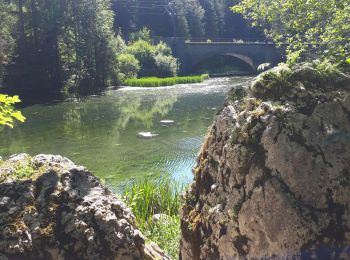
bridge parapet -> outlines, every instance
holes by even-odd
[[[163,41],[168,44],[172,49],[175,56],[179,59],[180,65],[180,73],[185,74],[190,73],[193,68],[202,61],[216,56],[228,56],[233,57],[242,61],[249,65],[253,71],[256,71],[258,66],[263,63],[269,63],[275,65],[282,61],[283,55],[283,51],[277,48],[274,43],[266,41],[260,41],[251,39],[239,40],[231,39],[231,42],[226,39],[220,39],[206,40],[202,38],[192,39],[188,39],[180,37],[156,37],[153,39],[157,42]]]

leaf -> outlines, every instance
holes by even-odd
[[[14,111],[16,112],[12,113],[12,117],[13,117],[19,121],[22,122],[24,122],[26,119],[22,114],[20,111]]]
[[[1,94],[0,95],[0,125],[4,125],[13,128],[14,124],[14,119],[15,119],[23,123],[26,119],[22,114],[20,111],[16,110],[15,109],[13,105],[16,103],[21,102],[18,96],[14,96],[12,97],[7,95]]]
[[[349,65],[350,63],[350,56],[347,60],[346,58],[346,61]]]

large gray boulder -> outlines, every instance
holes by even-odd
[[[182,235],[180,253],[181,259],[344,259],[350,259],[350,78],[341,73],[325,76],[309,64],[293,69],[286,66],[281,66],[260,76],[254,80],[248,89],[233,89],[222,110],[217,116],[202,148],[194,174],[194,182],[184,196],[185,202],[181,210],[181,223]]]
[[[60,156],[42,155],[31,157],[25,154],[20,154],[0,163],[0,259],[145,259],[167,259],[159,248],[155,251],[156,245],[146,246],[143,235],[136,229],[134,215],[118,198],[100,183],[98,179],[83,167],[77,166],[69,160]]]

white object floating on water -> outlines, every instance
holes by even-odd
[[[165,124],[172,124],[176,122],[173,120],[161,120],[160,123]]]
[[[158,134],[156,134],[149,132],[140,132],[139,134],[138,132],[138,137],[145,138],[150,138],[158,136]]]

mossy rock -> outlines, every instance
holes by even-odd
[[[350,86],[350,77],[344,74],[335,66],[326,61],[322,62],[318,61],[314,61],[290,66],[284,63],[259,75],[252,83],[249,89],[251,96],[261,99],[274,101],[281,100],[289,100],[297,98],[299,96],[305,96],[305,93],[327,92],[342,88],[345,86]]]
[[[252,83],[250,89],[252,96],[262,99],[269,99],[274,100],[278,99],[282,96],[289,92],[292,86],[291,82],[289,81],[291,74],[292,76],[292,71],[290,67],[285,64],[281,64],[281,65],[265,72],[259,75]]]

